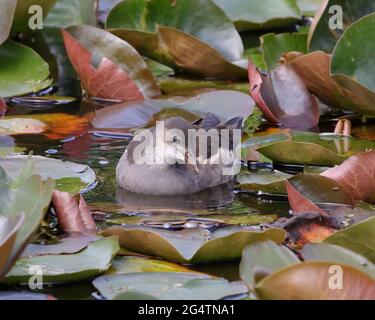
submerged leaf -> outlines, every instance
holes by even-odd
[[[82,85],[88,95],[92,97],[129,101],[130,100],[141,100],[144,98],[156,96],[160,94],[156,82],[143,59],[132,46],[108,32],[94,27],[86,26],[74,26],[62,31],[63,36],[67,53],[76,71],[80,77]]]

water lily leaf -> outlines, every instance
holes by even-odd
[[[306,262],[307,261],[320,261],[331,262],[340,265],[348,265],[361,271],[368,274],[370,276],[375,280],[375,265],[369,261],[364,257],[354,252],[339,246],[325,243],[319,244],[308,244],[302,248],[302,254]]]
[[[332,52],[338,40],[342,35],[345,29],[349,27],[354,22],[362,17],[375,11],[375,3],[371,0],[359,0],[354,2],[349,0],[324,0],[321,7],[315,17],[311,29],[310,28],[309,41],[310,51],[324,51],[328,53]],[[333,29],[329,27],[329,23],[336,11],[330,14],[330,8],[335,5],[341,7],[343,14],[343,28]]]
[[[337,81],[345,87],[349,86],[348,82],[355,82],[370,90],[375,94],[375,69],[371,54],[375,49],[374,41],[367,41],[375,31],[375,13],[373,13],[360,19],[348,28],[338,42],[334,50],[331,65],[331,72],[334,78],[337,78]],[[373,3],[373,8],[375,12],[375,6]]]
[[[354,208],[354,202],[352,196],[340,183],[336,181],[321,175],[311,174],[299,174],[289,179],[286,184],[288,195],[289,203],[293,211],[296,213],[317,211],[325,214],[324,210],[319,207],[325,204],[336,205],[346,205]]]
[[[25,292],[5,291],[1,291],[0,294],[0,300],[9,301],[25,301],[32,300],[30,301],[43,300],[56,300],[56,298],[50,295],[40,293],[30,292],[25,291]]]
[[[223,228],[211,233],[204,229],[199,228],[194,230],[188,229],[180,231],[171,231],[165,230],[130,226],[132,227],[114,227],[104,231],[103,235],[118,235],[120,238],[120,244],[129,250],[149,255],[163,258],[169,261],[194,264],[203,263],[234,260],[240,258],[243,246],[257,241],[272,240],[278,243],[282,242],[285,237],[285,231],[280,229],[272,229],[261,231],[257,228],[231,227]]]
[[[87,188],[96,181],[96,174],[89,166],[39,156],[32,156],[32,161],[35,167],[35,173],[41,176],[43,180],[47,180],[49,178],[56,180],[57,186],[60,191],[68,191],[74,194]],[[0,166],[3,167],[10,179],[16,179],[29,158],[29,156],[18,155],[16,156],[9,156],[5,158],[0,158]]]
[[[253,63],[249,60],[249,70],[250,94],[269,121],[275,124],[281,124],[287,127],[296,128],[311,128],[316,126],[319,121],[319,108],[316,99],[310,93],[305,86],[302,80],[292,68],[285,64],[280,64],[278,68],[272,71],[266,76],[260,73]]]
[[[5,284],[27,284],[30,278],[29,269],[33,266],[40,266],[43,271],[43,283],[50,284],[73,282],[90,279],[108,270],[114,257],[119,249],[117,237],[111,237],[93,242],[87,248],[81,252],[76,254],[56,255],[50,255],[19,259],[13,269],[9,272],[4,280]]]
[[[300,261],[294,253],[286,247],[278,245],[271,241],[266,241],[246,246],[243,251],[242,258],[240,265],[240,275],[250,288],[254,288],[255,284],[261,279],[271,274],[276,271],[288,266],[299,263]]]
[[[16,9],[17,3],[17,1],[11,0],[5,0],[0,3],[0,45],[3,43],[8,39],[12,24],[14,15]]]
[[[30,48],[10,40],[8,40],[0,46],[0,97],[10,97],[39,91],[49,86],[52,81],[48,79],[49,73],[49,66],[37,53]]]
[[[143,59],[132,46],[108,32],[91,26],[74,26],[62,31],[65,45],[69,58],[80,78],[83,86],[89,96],[93,97],[118,100],[138,100],[159,95],[160,93],[154,78]]]
[[[43,11],[43,17],[45,18],[50,10],[52,9],[55,4],[57,0],[22,0],[17,2],[16,12],[15,10],[14,17],[11,32],[14,35],[21,32],[30,32],[31,30],[29,26],[29,21],[31,16],[32,16],[29,12],[29,8],[35,5],[40,6]]]
[[[104,25],[107,19],[109,13],[113,7],[122,1],[123,0],[99,0],[97,4],[97,14],[98,22],[103,25]]]
[[[0,135],[11,135],[34,134],[39,134],[43,133],[46,129],[46,124],[38,120],[29,118],[30,119],[22,118],[9,118],[7,119],[0,119]]]
[[[57,0],[57,2],[53,9],[50,11],[47,17],[44,21],[44,28],[64,28],[75,25],[96,25],[96,0],[87,0],[83,1],[79,0]]]
[[[315,14],[319,9],[321,5],[323,0],[297,0],[298,5],[302,12],[304,16],[314,16]]]
[[[229,297],[242,295],[247,293],[248,289],[243,282],[230,282],[221,278],[215,278],[205,274],[188,273],[157,272],[153,273],[137,273],[117,275],[108,275],[100,277],[94,280],[93,284],[106,299],[111,300],[130,300],[139,299],[143,300],[146,295],[148,300],[150,299],[157,300],[188,300],[192,299],[197,300],[217,300]]]
[[[9,259],[11,255],[14,243],[15,243],[16,235],[22,224],[24,220],[24,214],[22,213],[15,217],[10,219],[0,216],[0,281],[8,270],[9,264],[10,264]]]
[[[28,258],[32,257],[49,255],[70,254],[76,253],[84,249],[91,243],[95,241],[99,240],[99,237],[90,234],[80,233],[71,233],[66,237],[59,238],[57,242],[52,244],[30,244],[27,246],[22,254],[22,258]]]
[[[238,29],[243,30],[273,29],[292,25],[301,19],[301,13],[295,0],[281,0],[276,3],[271,0],[260,1],[254,0],[214,0],[215,3],[221,7],[235,24]]]
[[[317,96],[320,100],[328,105],[341,109],[346,109],[355,111],[367,115],[375,115],[375,110],[373,102],[375,99],[375,93],[356,82],[351,80],[350,81],[344,76],[340,76],[332,77],[330,72],[331,56],[322,52],[314,52],[294,59],[291,63],[293,68],[303,80],[308,89]]]
[[[322,176],[330,178],[342,185],[348,193],[350,193],[355,200],[359,200],[366,201],[371,203],[375,203],[375,169],[374,165],[375,155],[375,151],[371,151],[352,156],[341,165],[330,169],[322,173]]]
[[[266,157],[277,163],[294,164],[301,164],[315,166],[332,166],[341,164],[350,156],[370,150],[375,149],[375,144],[371,141],[344,136],[340,136],[331,134],[318,134],[306,132],[291,132],[290,134],[281,132],[280,134],[250,138],[244,145],[253,148]]]
[[[307,34],[303,33],[286,33],[278,34],[270,33],[260,37],[264,60],[268,70],[270,71],[276,69],[278,65],[279,60],[285,53],[290,52],[297,52],[306,53],[308,52],[307,43]]]
[[[107,19],[106,26],[114,34],[128,42],[142,54],[175,69],[180,70],[203,77],[214,78],[226,78],[233,79],[246,77],[245,69],[238,65],[243,55],[243,45],[240,37],[233,24],[221,9],[210,0],[181,0],[172,5],[169,0],[155,0],[151,1],[141,0],[126,0],[114,7]]]
[[[336,287],[330,287],[331,280],[334,273],[331,272],[333,266],[331,262],[308,262],[298,264],[288,267],[276,272],[260,281],[256,287],[256,292],[259,297],[263,299],[276,300],[282,299],[283,300],[371,300],[375,299],[375,289],[374,280],[366,274],[350,266],[341,266],[343,281],[343,290],[337,290]]]
[[[193,273],[193,271],[181,265],[168,262],[160,260],[152,259],[144,257],[132,256],[127,256],[123,257],[119,257],[113,260],[111,268],[106,273],[111,275],[118,274],[141,273],[160,272],[186,272]]]
[[[285,184],[286,180],[292,177],[292,176],[286,173],[275,170],[277,171],[268,171],[246,172],[242,172],[237,178],[240,185],[241,190],[245,190],[270,194],[286,194],[286,189]]]
[[[343,247],[361,255],[367,258],[373,263],[375,263],[375,241],[374,232],[375,218],[372,217],[368,219],[359,223],[353,225],[343,230],[337,232],[324,240],[325,244],[326,243],[337,245]]]
[[[100,110],[96,112],[96,117],[92,122],[94,127],[98,129],[133,129],[153,124],[158,113],[163,110],[168,109],[182,109],[201,116],[209,112],[214,113],[224,121],[236,117],[240,116],[245,119],[250,116],[254,109],[254,103],[248,95],[235,91],[223,90],[204,93],[192,98],[183,98],[179,97],[167,99],[152,99],[141,102],[136,102],[120,104],[108,107]]]

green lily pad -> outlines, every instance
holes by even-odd
[[[343,286],[342,290],[338,290],[336,286],[332,287],[328,285],[334,281],[335,273],[337,276],[337,266],[332,265],[332,262],[304,262],[287,267],[280,270],[263,279],[256,285],[255,290],[259,298],[273,300],[332,300],[373,300],[375,297],[375,290],[374,281],[371,277],[357,269],[350,266],[343,265],[341,266]]]
[[[44,284],[52,284],[78,281],[90,279],[108,270],[114,257],[119,249],[117,237],[111,237],[93,242],[87,248],[81,252],[76,254],[58,255],[50,255],[19,259],[13,269],[9,272],[4,280],[5,284],[27,284],[30,278],[29,269],[33,266],[41,266],[43,273],[43,280]]]
[[[217,300],[229,297],[242,295],[248,292],[247,286],[242,282],[229,282],[224,279],[211,277],[203,274],[199,275],[195,273],[132,273],[134,274],[112,275],[103,276],[94,280],[93,284],[106,299],[111,300],[133,300],[137,299],[144,300],[188,300],[192,299],[197,300]]]
[[[238,29],[245,30],[273,29],[292,25],[301,19],[301,13],[295,0],[279,0],[276,2],[272,0],[265,0],[261,1],[253,0],[213,0],[218,5],[227,13],[229,17],[235,24]]]
[[[318,134],[307,132],[290,132],[282,131],[279,133],[261,136],[255,136],[243,143],[243,148],[250,148],[255,149],[265,157],[277,163],[294,164],[301,164],[315,166],[332,166],[340,164],[352,155],[375,149],[375,145],[372,141],[350,137],[331,134]]]
[[[371,0],[360,0],[356,1],[346,0],[328,0],[323,2],[326,4],[322,6],[316,16],[315,16],[313,24],[310,30],[309,41],[310,51],[324,51],[328,53],[332,52],[338,40],[342,35],[345,29],[349,27],[354,22],[366,15],[375,12],[375,3]],[[343,29],[338,29],[332,30],[329,26],[330,19],[334,16],[328,11],[333,5],[337,5],[341,7],[343,12]]]
[[[342,84],[352,81],[361,85],[375,93],[375,61],[372,54],[375,50],[375,45],[373,41],[367,41],[371,38],[375,31],[375,13],[374,13],[362,18],[350,26],[339,40],[334,50],[331,65],[331,72],[334,78],[338,77],[337,81]]]
[[[188,272],[193,273],[193,271],[181,265],[168,262],[160,260],[153,259],[145,257],[131,256],[126,256],[124,257],[119,257],[113,260],[111,268],[108,270],[107,274],[113,275],[118,274],[142,273],[159,272]]]
[[[17,3],[17,1],[11,0],[5,0],[0,3],[0,45],[6,41],[8,39],[12,24],[14,15],[16,9]]]
[[[127,249],[152,256],[161,257],[169,261],[194,264],[234,260],[240,258],[243,247],[254,242],[268,240],[272,240],[278,243],[282,242],[285,237],[285,231],[280,229],[270,229],[262,231],[258,228],[232,227],[228,227],[216,230],[212,233],[202,228],[192,229],[185,229],[181,231],[170,231],[166,230],[132,226],[130,227],[114,227],[104,231],[103,235],[118,235],[120,238],[120,244]]]
[[[34,5],[40,6],[43,11],[43,18],[45,18],[50,10],[52,9],[55,4],[57,0],[21,0],[17,1],[17,5],[13,21],[11,33],[14,35],[21,32],[30,32],[31,30],[29,26],[29,20],[32,15],[29,12],[29,8]]]
[[[70,162],[66,162],[59,160],[38,156],[32,156],[31,159],[32,160],[34,173],[40,175],[44,181],[48,178],[55,179],[58,190],[68,192],[75,194],[87,188],[96,181],[96,174],[90,167]],[[22,169],[28,161],[29,156],[18,155],[16,156],[9,156],[5,158],[0,158],[0,165],[7,173],[10,179],[14,180],[18,177]]]
[[[247,283],[249,287],[253,288],[260,279],[265,277],[278,270],[300,262],[296,255],[291,252],[287,247],[278,245],[271,241],[266,241],[247,246],[243,251],[242,258],[240,265],[240,277]]]
[[[243,45],[241,39],[234,26],[222,10],[210,0],[181,0],[172,5],[169,0],[155,0],[151,1],[141,0],[126,0],[114,7],[107,18],[106,27],[117,36],[128,42],[142,54],[175,69],[180,70],[204,77],[215,78],[235,78],[246,77],[247,70],[245,66],[241,67],[238,64],[243,55]]]
[[[315,14],[319,9],[323,1],[324,0],[297,0],[298,5],[304,16],[314,16]]]
[[[363,256],[368,259],[373,263],[375,263],[375,235],[374,237],[375,229],[375,217],[373,217],[359,223],[353,225],[343,230],[337,232],[330,236],[324,240],[325,243],[337,245],[344,248],[348,249],[354,252]]]
[[[49,13],[47,17],[44,22],[44,28],[64,28],[75,25],[96,25],[97,20],[96,17],[96,0],[87,0],[83,1],[79,0],[57,0],[57,2],[53,9]]]
[[[269,71],[276,69],[278,65],[279,60],[285,53],[293,51],[304,53],[308,53],[307,42],[307,34],[303,33],[286,33],[278,34],[270,33],[260,37],[261,43],[261,47],[263,51],[264,60]]]
[[[39,91],[51,85],[52,81],[48,79],[49,73],[49,66],[37,53],[30,48],[14,41],[8,40],[0,46],[0,96],[7,97],[16,96]]]
[[[302,254],[306,262],[307,261],[323,261],[330,262],[341,265],[347,265],[351,266],[368,274],[375,280],[375,265],[369,261],[364,257],[354,252],[339,246],[325,243],[318,244],[309,244],[305,245],[302,249]]]

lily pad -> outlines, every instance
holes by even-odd
[[[286,33],[278,34],[270,33],[260,37],[264,60],[268,70],[273,70],[277,68],[280,58],[287,52],[295,52],[306,53],[308,52],[307,43],[307,34],[303,33]]]
[[[231,227],[227,227],[211,232],[201,228],[195,229],[187,229],[180,231],[170,231],[166,230],[132,226],[130,227],[114,227],[104,231],[103,235],[118,235],[120,238],[120,244],[129,250],[149,255],[163,258],[169,261],[194,264],[234,260],[240,258],[243,247],[248,244],[259,241],[272,240],[278,243],[282,242],[285,237],[285,231],[280,229],[269,229],[262,232],[259,228]]]
[[[309,41],[310,51],[324,51],[328,53],[332,52],[338,40],[342,35],[345,29],[351,25],[352,23],[365,16],[375,11],[375,3],[371,0],[359,0],[355,1],[347,0],[324,0],[321,7],[314,18],[313,24],[310,30]],[[333,16],[337,11],[330,13],[330,8],[333,6],[340,6],[343,13],[343,29],[333,29],[329,27],[329,23]]]
[[[5,0],[0,3],[0,45],[3,43],[8,39],[12,24],[14,15],[16,9],[17,3],[17,1],[11,0]]]
[[[270,194],[286,194],[286,190],[285,185],[286,180],[292,177],[292,176],[286,173],[282,172],[276,170],[276,171],[241,172],[237,179],[240,185],[241,190],[244,190],[256,192],[260,192]]]
[[[330,262],[341,265],[347,265],[351,266],[368,274],[375,280],[375,265],[369,261],[364,257],[354,252],[339,246],[325,243],[319,244],[308,244],[302,248],[302,254],[306,262],[307,261],[323,261]]]
[[[217,300],[229,297],[244,295],[248,292],[247,286],[242,282],[229,282],[224,279],[211,277],[207,275],[192,273],[132,273],[134,274],[113,275],[103,276],[98,278],[93,281],[94,285],[105,298],[109,300],[133,300],[137,299],[144,300],[192,300]]]
[[[3,282],[10,284],[27,284],[30,278],[29,269],[33,266],[41,266],[43,273],[43,282],[51,284],[70,282],[85,280],[92,278],[108,270],[114,257],[119,249],[117,237],[109,237],[92,243],[84,250],[78,254],[58,255],[50,255],[19,259],[14,267],[7,275]]]
[[[113,260],[111,268],[106,273],[111,275],[118,274],[143,273],[158,272],[186,272],[193,273],[193,271],[181,265],[168,262],[160,260],[153,259],[145,257],[133,256],[127,256],[123,257],[119,257]]]
[[[278,271],[260,281],[256,286],[256,292],[259,297],[263,299],[276,300],[282,299],[283,300],[371,300],[375,299],[375,290],[374,281],[371,277],[355,268],[348,266],[340,266],[342,273],[343,287],[341,291],[334,287],[330,288],[329,284],[331,283],[337,269],[333,268],[332,262],[306,262],[304,263],[296,264]]]
[[[253,0],[214,0],[215,3],[221,7],[235,24],[238,29],[243,30],[248,30],[271,29],[289,26],[294,24],[301,19],[301,13],[295,0],[279,0],[276,2],[272,0],[265,0],[261,1]]]
[[[57,300],[53,296],[41,293],[30,292],[24,291],[25,292],[7,291],[1,291],[0,294],[0,300],[7,301],[28,301],[28,300],[33,301],[42,300],[40,301],[49,300]]]
[[[130,100],[138,100],[149,97],[150,98],[159,95],[160,93],[154,78],[143,59],[133,47],[126,42],[106,31],[101,29],[89,26],[72,26],[63,31],[63,37],[68,56],[76,71],[80,77],[82,85],[88,95],[91,97],[129,101]]]
[[[210,112],[214,113],[224,121],[236,117],[241,116],[245,119],[250,116],[254,109],[254,103],[248,95],[239,92],[222,90],[204,93],[192,98],[183,98],[179,97],[167,99],[152,99],[141,102],[119,104],[105,108],[96,112],[96,116],[92,123],[95,128],[100,129],[136,129],[140,127],[144,127],[150,124],[153,125],[155,116],[161,111],[166,109],[185,110],[200,116]]]
[[[271,241],[266,241],[247,246],[243,251],[240,267],[240,277],[247,283],[249,287],[253,288],[260,279],[265,277],[276,271],[288,266],[296,264],[300,262],[296,255],[291,252],[287,247],[278,245]]]
[[[323,1],[324,0],[297,0],[298,5],[304,16],[314,16],[315,14],[319,9]]]
[[[79,0],[57,0],[57,2],[53,9],[49,13],[47,17],[44,21],[44,28],[64,28],[75,25],[96,25],[96,0],[87,0],[83,1]]]
[[[96,173],[88,166],[39,156],[32,156],[31,158],[34,168],[34,173],[40,175],[44,181],[50,178],[55,179],[58,190],[65,191],[75,194],[86,189],[96,181]],[[18,155],[16,156],[9,156],[5,158],[0,158],[0,166],[6,171],[9,178],[13,180],[18,177],[22,169],[30,158],[29,156]]]
[[[0,97],[10,97],[39,91],[51,85],[52,81],[48,79],[49,73],[49,65],[34,51],[28,47],[10,40],[8,40],[0,46]]]
[[[280,134],[262,136],[251,138],[243,144],[244,146],[253,148],[266,157],[276,163],[295,164],[318,166],[334,166],[342,163],[350,156],[370,150],[375,149],[375,144],[371,141],[342,136],[331,134],[318,134],[306,132],[290,132],[289,137],[287,132],[280,132]]]
[[[111,10],[105,26],[113,33],[129,43],[144,55],[173,68],[204,77],[215,78],[235,78],[246,77],[246,70],[237,64],[242,58],[244,49],[241,39],[234,26],[222,10],[210,0],[181,0],[172,5],[169,0],[155,0],[151,1],[141,0],[127,0],[120,3]]]
[[[358,84],[371,91],[375,94],[375,61],[372,54],[375,50],[375,45],[373,41],[367,41],[375,33],[375,13],[374,13],[362,18],[350,26],[339,40],[334,50],[331,65],[331,73],[338,83],[346,87],[351,87],[351,82]],[[373,4],[374,12],[375,10],[375,5]]]
[[[373,217],[359,223],[353,225],[343,230],[337,232],[324,240],[325,244],[326,243],[337,245],[343,247],[363,256],[370,260],[373,263],[375,263],[375,235],[374,237],[375,229],[375,217]]]

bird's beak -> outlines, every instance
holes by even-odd
[[[197,165],[196,161],[194,161],[189,151],[187,150],[185,150],[185,162],[188,169],[192,170],[198,174],[199,174],[199,169]]]

